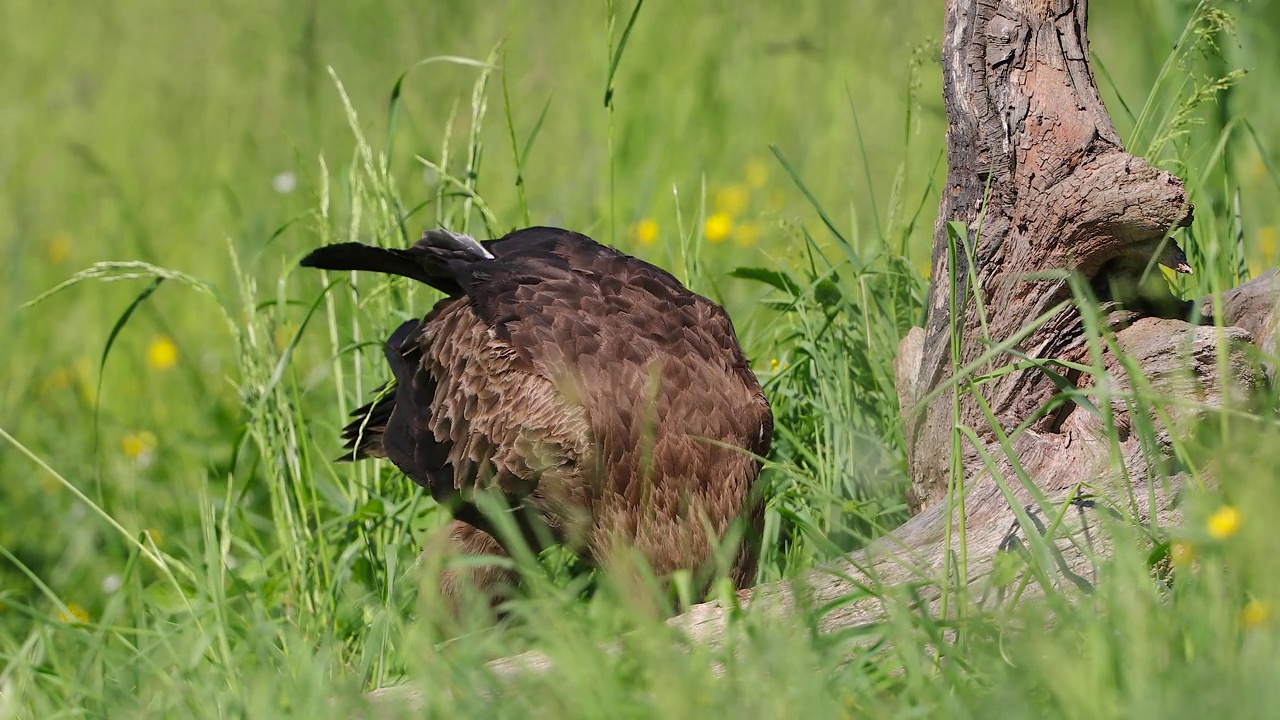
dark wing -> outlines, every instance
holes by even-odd
[[[382,458],[387,456],[382,447],[386,428],[395,407],[396,395],[394,382],[388,382],[373,392],[374,399],[351,413],[354,420],[342,430],[346,453],[337,461],[350,461],[372,457]],[[405,346],[407,339],[418,330],[421,321],[411,320],[405,322],[395,330],[385,343],[384,350],[390,361],[392,352],[401,357],[400,363],[417,364],[421,353],[404,354],[401,348]]]

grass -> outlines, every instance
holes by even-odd
[[[936,49],[942,3],[684,5],[670,0],[535,9],[522,3],[329,5],[231,2],[195,10],[124,0],[84,8],[13,1],[0,8],[0,87],[13,101],[0,115],[7,147],[0,148],[0,320],[11,350],[0,357],[0,644],[0,716],[351,716],[370,687],[415,680],[430,711],[453,716],[1051,716],[1074,717],[1267,716],[1275,703],[1277,569],[1267,519],[1280,505],[1270,412],[1220,413],[1175,438],[1175,451],[1198,476],[1209,468],[1222,486],[1187,491],[1181,527],[1151,529],[1116,521],[1116,552],[1093,595],[973,608],[969,588],[937,578],[953,610],[937,617],[913,609],[903,588],[870,587],[894,601],[888,619],[858,636],[821,636],[747,612],[730,647],[688,648],[655,618],[645,594],[613,587],[554,552],[514,559],[531,589],[497,630],[475,617],[451,626],[432,597],[432,563],[414,569],[417,551],[442,514],[388,466],[331,464],[344,414],[387,377],[377,344],[402,319],[423,313],[436,296],[402,281],[296,272],[296,260],[311,246],[350,239],[401,245],[437,221],[485,235],[530,222],[566,224],[653,260],[727,306],[776,412],[776,442],[765,476],[769,498],[762,582],[791,576],[888,531],[903,520],[906,473],[891,367],[900,338],[921,316],[944,141]],[[1091,36],[1103,95],[1126,142],[1187,179],[1198,213],[1184,244],[1198,272],[1180,288],[1188,297],[1224,290],[1275,261],[1280,123],[1274,105],[1276,11],[1268,3],[1094,3]],[[536,646],[556,659],[556,672],[500,687],[483,661]],[[1160,408],[1167,400],[1142,387],[1128,401]],[[1030,576],[1055,572],[1033,558]],[[600,650],[620,637],[623,653]]]

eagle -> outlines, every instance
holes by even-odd
[[[688,569],[704,591],[715,574],[723,543],[738,537],[726,570],[738,589],[754,581],[763,516],[762,500],[756,486],[773,434],[773,414],[722,306],[685,288],[671,273],[575,232],[553,227],[529,227],[486,242],[442,229],[429,229],[415,245],[404,249],[345,242],[317,248],[301,261],[302,266],[339,271],[368,271],[407,277],[445,294],[421,320],[408,320],[391,333],[383,348],[392,378],[344,429],[345,459],[384,458],[453,512],[446,542],[464,555],[508,555],[507,541],[481,507],[481,494],[494,493],[509,507],[524,540],[539,550],[545,538],[569,548],[590,565],[607,570],[626,555],[637,552],[657,578]],[[444,570],[440,579],[441,596],[455,608],[466,583],[485,594],[495,607],[506,599],[518,578],[495,564]]]

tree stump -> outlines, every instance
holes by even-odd
[[[1087,2],[1063,0],[1012,0],[990,3],[951,0],[947,6],[943,59],[944,97],[948,120],[948,175],[934,234],[931,286],[919,365],[903,368],[901,406],[908,414],[921,393],[937,388],[951,377],[951,367],[971,364],[992,344],[1004,342],[1073,294],[1065,279],[1030,279],[1028,275],[1058,270],[1097,280],[1102,272],[1131,267],[1114,261],[1153,250],[1173,227],[1191,224],[1191,209],[1181,180],[1126,152],[1098,95],[1090,67],[1086,31]],[[953,423],[951,402],[936,402],[907,423],[909,463],[913,479],[908,502],[916,512],[936,502],[947,492]],[[1010,431],[1047,403],[1059,390],[1044,371],[1031,367],[984,385],[982,393],[1003,430]],[[1032,331],[1016,348],[1030,359],[1085,361],[1085,327],[1072,307]],[[1038,450],[1052,452],[1055,444],[1068,445],[1077,429],[1071,417],[1050,416],[1037,423]],[[960,395],[958,421],[976,431],[984,443],[992,441],[995,430],[971,393]],[[1073,463],[1037,473],[1047,485],[1056,483],[1044,474],[1061,473],[1064,481],[1079,480],[1085,468]],[[951,250],[947,222],[963,222],[969,233],[959,251]],[[949,254],[954,256],[958,317],[952,317]],[[973,445],[965,451],[964,476],[972,477],[979,461]],[[987,371],[1014,359],[1006,354],[981,369]],[[953,357],[953,322],[959,348]]]

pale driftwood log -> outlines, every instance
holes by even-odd
[[[1280,337],[1280,270],[1273,269],[1260,277],[1224,293],[1221,299],[1222,324],[1242,328],[1251,334],[1261,354],[1268,382],[1275,383],[1275,364],[1273,360],[1277,355],[1277,341]],[[1199,304],[1200,313],[1209,320],[1215,316],[1213,298],[1207,296]]]
[[[913,518],[881,541],[797,579],[741,592],[738,601],[785,621],[800,609],[816,607],[871,586],[886,589],[910,581],[930,583],[944,576],[948,553],[946,497],[953,427],[951,391],[929,394],[948,383],[952,366],[952,322],[960,333],[959,366],[972,362],[1072,295],[1066,280],[1027,277],[1043,271],[1076,271],[1104,296],[1109,274],[1132,272],[1132,265],[1116,261],[1147,253],[1172,230],[1190,222],[1191,211],[1181,180],[1126,153],[1099,97],[1089,65],[1085,0],[947,0],[943,58],[949,172],[935,228],[927,324],[904,337],[895,366],[897,389],[907,432]],[[1099,416],[1072,405],[1043,417],[1012,441],[1012,457],[998,445],[997,427],[1006,433],[1030,417],[1059,391],[1048,375],[1035,368],[1010,373],[980,387],[998,422],[994,428],[970,394],[960,396],[959,422],[975,431],[979,443],[963,445],[967,561],[964,576],[980,602],[1002,602],[1003,590],[992,582],[998,554],[1030,547],[1014,509],[1023,510],[1040,533],[1052,522],[1044,516],[1066,508],[1065,522],[1052,535],[1052,583],[1080,588],[1093,584],[1096,560],[1107,555],[1106,518],[1120,515],[1159,527],[1171,523],[1181,474],[1165,465],[1167,444],[1196,414],[1235,401],[1223,389],[1244,394],[1264,381],[1246,349],[1254,342],[1267,355],[1276,349],[1280,277],[1273,273],[1225,294],[1221,303],[1224,327],[1144,315],[1140,308],[1113,313],[1102,379],[1084,375],[1070,377],[1099,407],[1109,402],[1120,443],[1118,468],[1107,428]],[[1015,347],[1025,357],[1090,363],[1084,322],[1073,305],[1034,330]],[[716,644],[726,636],[730,612],[719,603],[704,603],[667,622],[695,642]],[[871,598],[841,605],[818,620],[824,632],[879,622],[888,610],[880,599]],[[1155,442],[1145,445],[1121,396],[1138,383],[1146,396],[1164,397]],[[958,255],[958,318],[950,317],[947,222],[964,221],[970,233]],[[535,651],[490,663],[499,677],[548,669],[549,659]],[[379,690],[381,698],[413,698],[413,689]],[[1225,348],[1227,378],[1220,377],[1219,347]],[[987,369],[1014,361],[1009,356],[994,358]],[[1018,481],[1018,469],[1032,481],[1033,491]],[[1212,303],[1204,300],[1201,313],[1212,316]]]

